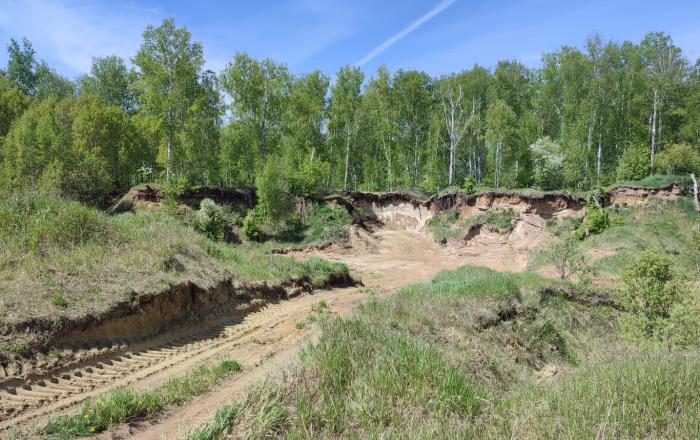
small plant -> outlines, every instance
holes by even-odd
[[[62,295],[55,293],[54,293],[51,301],[52,305],[56,307],[65,308],[69,305],[67,301]]]
[[[297,322],[295,326],[296,329],[301,330],[305,328],[305,322],[301,321],[299,322]]]
[[[320,312],[328,308],[328,305],[326,301],[324,300],[320,300],[320,301],[313,305],[312,306],[312,311],[316,312]]]
[[[201,203],[196,215],[196,227],[211,239],[217,241],[223,240],[226,224],[226,220],[224,214],[223,209],[212,200],[207,198],[205,198]]]
[[[586,209],[586,223],[588,230],[589,234],[599,234],[601,233],[610,226],[610,221],[607,210],[603,208],[589,206]]]
[[[583,252],[574,237],[569,237],[565,238],[558,238],[554,240],[544,249],[535,258],[544,264],[550,264],[554,266],[561,280],[566,280],[570,279],[572,275],[577,275],[583,283],[589,281],[592,270],[589,264],[589,260]]]
[[[260,204],[253,209],[249,211],[244,220],[242,230],[244,235],[250,240],[257,241],[261,241],[263,237],[263,228],[265,221],[265,215]]]
[[[626,270],[623,275],[625,287],[620,297],[621,302],[627,313],[623,318],[622,323],[623,332],[628,338],[639,341],[649,341],[662,342],[674,337],[673,333],[682,333],[686,331],[679,322],[674,322],[674,317],[680,314],[679,309],[689,309],[692,303],[687,286],[682,278],[674,269],[673,261],[667,256],[654,251],[646,251],[633,263]]]

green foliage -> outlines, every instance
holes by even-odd
[[[463,192],[468,195],[473,194],[475,191],[476,185],[477,183],[473,176],[469,176],[464,179],[464,182],[462,188]]]
[[[261,205],[257,205],[254,209],[249,210],[243,222],[242,232],[249,240],[260,241],[264,238],[264,233],[263,229],[265,221],[265,215]]]
[[[618,181],[640,180],[649,175],[650,165],[651,167],[648,149],[644,144],[633,144],[624,149],[618,163],[616,176]]]
[[[560,145],[549,138],[549,137],[539,139],[528,147],[529,151],[532,156],[532,175],[533,183],[538,187],[546,190],[558,188],[561,188],[563,181],[563,168],[565,157],[564,151]]]
[[[324,204],[318,204],[312,206],[306,220],[306,224],[302,228],[303,237],[302,242],[307,244],[314,243],[324,243],[328,242],[343,243],[347,241],[347,233],[346,226],[350,224],[352,220],[346,209],[337,206],[331,207]]]
[[[669,146],[662,152],[657,155],[655,163],[655,168],[664,173],[672,175],[689,174],[693,173],[700,174],[700,152],[695,148],[686,143],[674,144]]]
[[[599,234],[606,230],[610,225],[610,221],[607,209],[589,205],[586,208],[586,224],[589,234]]]
[[[116,229],[105,214],[86,207],[77,202],[67,201],[48,196],[38,195],[13,195],[0,198],[0,242],[7,253],[0,254],[9,258],[11,253],[29,252],[42,256],[85,245],[91,242],[100,242],[108,239],[120,240]]]
[[[67,301],[64,297],[59,294],[53,294],[51,302],[53,306],[61,308],[65,308],[69,305]]]
[[[684,308],[688,306],[687,302],[689,298],[688,286],[674,268],[672,260],[668,257],[653,251],[646,251],[624,272],[623,277],[625,288],[620,297],[622,303],[627,313],[623,320],[623,332],[630,338],[640,341],[654,341],[659,342],[674,338],[671,333],[684,331],[672,317],[676,316],[678,312],[674,310],[678,307]]]
[[[460,221],[459,216],[459,211],[455,210],[448,213],[442,212],[436,214],[428,220],[427,225],[430,232],[436,240],[460,238],[474,225],[488,225],[502,232],[508,232],[512,227],[513,221],[520,216],[511,208],[507,209],[494,209],[487,212],[468,217]]]
[[[553,240],[541,251],[537,254],[535,260],[536,264],[553,265],[557,272],[561,280],[568,280],[574,275],[578,277],[580,281],[585,283],[590,280],[592,270],[588,258],[582,250],[576,237],[560,237]]]
[[[290,187],[291,183],[288,178],[289,174],[288,164],[283,161],[272,159],[267,161],[265,165],[256,178],[258,205],[260,212],[265,218],[265,222],[274,230],[282,228],[290,220],[294,213],[295,209],[295,201]]]
[[[223,209],[212,200],[207,198],[205,198],[201,203],[199,209],[196,214],[196,224],[199,230],[203,232],[208,237],[213,240],[223,240],[224,236],[225,228],[227,224]]]

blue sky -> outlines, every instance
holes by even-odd
[[[700,1],[603,1],[593,0],[577,2],[541,0],[509,1],[439,0],[399,0],[395,1],[349,0],[228,1],[140,0],[106,1],[67,0],[0,0],[0,41],[4,44],[11,38],[28,37],[39,55],[65,76],[72,77],[89,70],[91,57],[117,54],[128,60],[138,48],[144,28],[149,24],[158,24],[163,18],[174,17],[178,26],[186,26],[204,45],[207,67],[219,72],[237,51],[246,51],[256,57],[269,57],[287,64],[296,74],[318,68],[331,74],[344,64],[361,64],[366,71],[374,71],[380,63],[392,69],[411,68],[424,70],[433,75],[461,70],[477,63],[490,68],[500,59],[518,59],[530,66],[538,66],[541,54],[563,45],[582,46],[588,36],[597,31],[606,39],[639,41],[647,31],[667,31],[693,63],[700,55]],[[4,50],[0,52],[0,65],[6,65],[7,56]]]

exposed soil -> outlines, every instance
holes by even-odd
[[[236,190],[215,188],[213,187],[199,187],[186,190],[178,199],[178,204],[186,206],[193,209],[198,209],[200,204],[203,199],[208,198],[213,200],[220,205],[230,205],[244,207],[250,207],[254,206],[257,200],[254,189]],[[115,214],[131,211],[140,207],[152,207],[162,204],[165,195],[161,189],[147,185],[143,187],[133,187],[108,209],[108,212]]]
[[[655,188],[649,188],[625,186],[616,187],[610,190],[609,195],[609,203],[612,205],[636,205],[645,203],[651,197],[656,197],[668,200],[675,200],[683,196],[683,191],[678,183],[672,183],[663,187]]]

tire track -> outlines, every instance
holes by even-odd
[[[92,362],[88,361],[78,367],[37,378],[30,383],[7,385],[0,385],[0,432],[14,426],[61,411],[79,404],[88,399],[122,386],[145,387],[152,382],[179,374],[199,363],[215,357],[223,357],[235,347],[244,344],[267,345],[266,334],[280,323],[293,317],[310,313],[312,305],[322,291],[314,295],[305,295],[281,302],[269,304],[244,316],[231,316],[220,318],[203,328],[190,333],[183,329],[168,335],[161,336],[147,342],[126,345],[125,350],[104,356]],[[347,289],[338,289],[333,291],[336,295]]]

